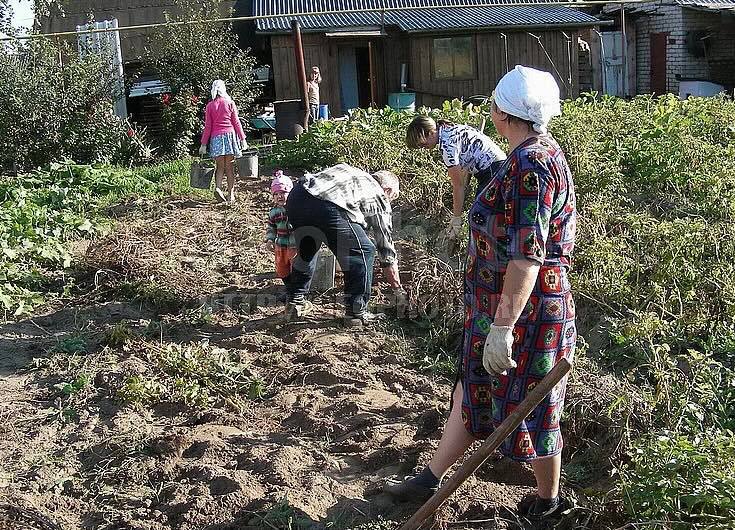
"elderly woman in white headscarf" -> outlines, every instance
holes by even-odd
[[[235,179],[233,162],[234,158],[241,156],[241,147],[247,147],[245,134],[239,119],[236,105],[227,92],[224,80],[214,80],[211,91],[211,99],[205,109],[205,127],[201,139],[200,155],[205,156],[209,147],[209,154],[216,162],[215,179],[215,198],[222,202],[234,202],[235,198],[234,193]],[[223,179],[225,174],[227,175],[227,196],[222,189]]]
[[[551,118],[560,114],[559,88],[551,74],[519,65],[502,78],[495,91],[491,117],[499,133],[508,140],[510,152],[490,183],[480,193],[469,212],[470,238],[466,271],[464,340],[450,414],[439,446],[428,466],[414,477],[386,486],[387,492],[402,500],[424,501],[434,492],[444,474],[475,440],[488,437],[562,357],[572,361],[576,339],[575,308],[567,275],[575,239],[576,219],[574,184],[564,153],[546,129]],[[559,422],[563,407],[566,384],[563,380],[502,444],[501,453],[514,460],[530,462],[537,480],[537,493],[519,504],[519,514],[530,519],[555,519],[565,511],[568,502],[560,496],[561,453],[563,445]]]

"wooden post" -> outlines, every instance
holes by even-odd
[[[622,34],[622,44],[623,66],[623,73],[622,77],[623,87],[623,96],[626,97],[629,95],[628,88],[628,53],[627,32],[626,25],[625,6],[621,2],[620,7],[621,28]]]
[[[480,447],[418,511],[403,525],[399,530],[418,530],[425,521],[464,483],[466,479],[480,467],[502,443],[538,405],[562,379],[571,370],[571,364],[565,359],[561,359],[555,366],[550,373],[546,375],[518,406],[483,443]]]
[[[304,130],[308,130],[309,120],[309,106],[307,85],[305,64],[299,20],[292,20],[291,24],[294,41],[295,59],[297,70],[297,77],[299,81],[303,106],[304,110],[303,125]]]
[[[369,59],[369,71],[370,93],[371,99],[370,106],[374,107],[376,103],[376,86],[375,76],[374,57],[375,53],[372,41],[368,41]]]

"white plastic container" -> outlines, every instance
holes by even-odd
[[[680,99],[684,100],[691,96],[698,97],[708,97],[715,96],[726,91],[723,86],[713,82],[697,80],[680,81],[680,89],[679,93]]]

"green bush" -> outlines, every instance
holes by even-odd
[[[284,168],[318,170],[340,162],[348,163],[369,172],[385,169],[392,171],[402,178],[402,199],[426,214],[437,216],[443,212],[443,204],[451,194],[449,180],[436,152],[419,149],[410,151],[405,145],[405,130],[415,115],[411,113],[386,109],[356,109],[351,111],[348,121],[319,121],[295,141],[282,141],[275,145],[270,156],[270,163]],[[489,106],[464,105],[456,100],[444,104],[441,109],[420,109],[425,113],[431,114],[435,119],[443,119],[457,123],[467,123],[477,126],[489,115]],[[492,122],[486,118],[487,134],[493,134]]]
[[[642,521],[657,521],[656,526],[660,528],[685,529],[719,529],[732,528],[732,522],[735,518],[735,442],[732,431],[707,431],[697,435],[689,436],[666,432],[646,438],[637,444],[632,454],[632,461],[623,471],[621,480],[625,491],[624,501],[630,513]]]
[[[175,96],[171,94],[164,94],[162,98],[163,108],[161,126],[161,134],[158,143],[161,153],[176,159],[188,156],[194,142],[194,137],[201,127],[201,121],[199,117],[201,109],[200,98],[186,91]]]
[[[107,65],[92,56],[80,59],[68,49],[61,50],[44,40],[34,40],[12,53],[6,49],[0,50],[0,109],[0,171],[4,168],[26,169],[44,166],[55,160],[73,159],[83,163],[103,162],[127,166],[148,160],[151,156],[144,131],[136,130],[126,121],[115,116],[112,111],[112,101],[116,96]],[[64,64],[59,63],[60,53],[64,58]]]

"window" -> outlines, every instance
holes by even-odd
[[[472,36],[456,37],[439,38],[433,39],[433,75],[434,79],[471,79],[475,78],[475,51],[474,40]]]

